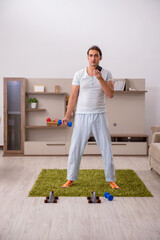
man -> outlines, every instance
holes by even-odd
[[[68,181],[63,185],[61,187],[65,188],[71,186],[73,182],[78,179],[79,170],[81,158],[83,154],[84,149],[89,138],[92,132],[100,150],[104,161],[104,165],[105,177],[106,181],[110,182],[110,186],[114,189],[120,188],[115,184],[115,171],[111,147],[111,139],[107,120],[106,122],[105,103],[105,95],[112,99],[114,92],[114,86],[111,73],[107,70],[103,69],[100,71],[96,68],[102,58],[102,52],[98,46],[92,46],[87,52],[89,64],[89,67],[83,69],[77,72],[74,76],[72,83],[72,89],[66,113],[64,119],[62,120],[62,124],[66,125],[70,118],[72,112],[77,104],[74,126],[71,143],[68,161],[67,177]]]

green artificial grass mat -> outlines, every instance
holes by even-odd
[[[91,196],[91,192],[94,190],[97,196],[104,196],[104,192],[108,192],[114,196],[119,197],[154,197],[148,190],[142,181],[133,170],[129,169],[120,169],[116,170],[116,182],[121,188],[117,190],[113,190],[109,185],[109,182],[106,182],[105,179],[104,170],[94,169],[88,170],[90,169],[80,170],[79,173],[79,177],[77,181],[74,181],[72,186],[67,188],[60,188],[66,181],[67,173],[67,169],[42,169],[36,181],[29,194],[29,197],[44,197],[49,195],[50,191],[54,191],[54,195],[61,196],[73,197],[78,196],[76,197],[85,196]]]

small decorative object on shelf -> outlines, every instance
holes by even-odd
[[[66,112],[67,110],[68,104],[70,96],[67,96],[66,99]],[[74,117],[75,115],[75,108],[71,114],[71,117]]]
[[[59,93],[60,91],[60,86],[59,85],[55,85],[55,92]]]
[[[49,122],[52,120],[49,118],[47,118],[46,121]]]
[[[69,100],[70,96],[67,96],[66,99],[66,105],[68,105]]]
[[[31,103],[31,107],[32,109],[36,109],[37,108],[37,104],[38,100],[35,98],[29,98],[28,101],[28,103]]]
[[[44,85],[34,85],[34,92],[44,92]]]
[[[58,119],[54,119],[53,121],[49,118],[46,119],[47,123],[47,126],[58,126]]]
[[[126,80],[124,79],[118,79],[120,80],[115,80],[114,91],[124,91],[126,83]]]
[[[129,91],[136,91],[136,89],[129,88]]]

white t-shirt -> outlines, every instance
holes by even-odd
[[[94,76],[93,77],[89,76],[87,72],[87,68],[84,68],[79,71],[75,73],[72,83],[72,85],[79,85],[80,87],[78,99],[77,104],[76,113],[85,114],[92,114],[103,113],[107,110],[105,110],[106,100],[106,96],[104,92],[103,91],[98,79]],[[101,72],[102,76],[105,81],[113,81],[111,72],[102,68]]]

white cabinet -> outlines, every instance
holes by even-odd
[[[24,150],[25,148],[24,154],[27,155],[65,155],[66,153],[66,146],[65,142],[46,141],[45,141],[26,141],[24,145]]]
[[[113,155],[118,155],[116,156],[123,155],[127,155],[125,156],[134,155],[148,155],[148,136],[146,135],[123,135],[115,136],[117,135],[113,135],[111,136],[112,144],[112,151]],[[88,142],[84,151],[84,154],[100,154],[100,151],[95,141],[93,136],[92,135]]]

